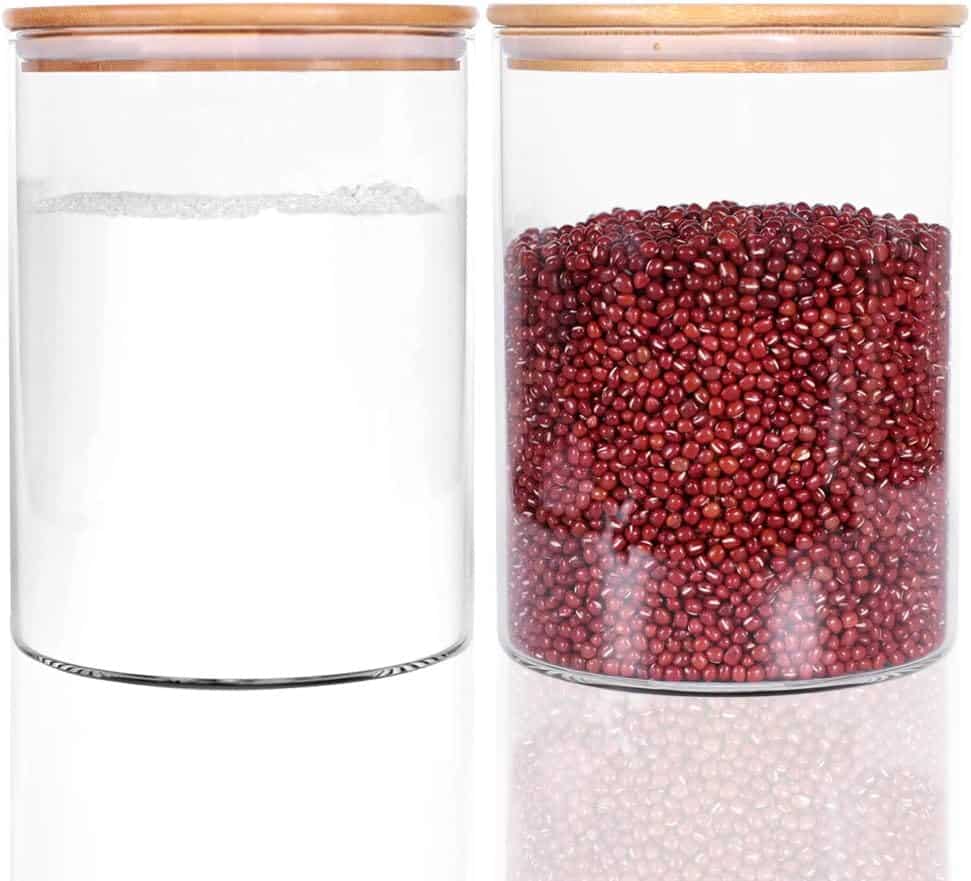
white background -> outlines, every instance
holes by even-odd
[[[500,809],[504,799],[499,748],[503,741],[503,684],[506,668],[496,642],[493,488],[494,484],[492,354],[494,294],[493,278],[494,126],[494,74],[490,30],[484,22],[477,31],[477,45],[472,61],[470,99],[470,226],[469,296],[472,310],[475,404],[476,633],[471,658],[474,686],[465,678],[459,683],[474,709],[473,788],[467,826],[472,838],[470,878],[502,879]],[[971,878],[971,843],[967,831],[971,824],[971,726],[963,670],[971,667],[971,635],[960,636],[947,667],[950,675],[950,809],[951,879]],[[961,406],[969,389],[964,341],[971,329],[959,280],[955,296],[955,378],[957,388],[953,430],[958,454],[966,446],[968,406]],[[157,829],[167,851],[182,848],[194,870],[180,875],[185,881],[220,880],[225,877],[211,861],[213,841],[202,835],[193,835],[174,820],[172,828]],[[292,746],[281,732],[277,743],[268,733],[262,742],[265,750],[251,754],[237,768],[239,786],[226,789],[227,808],[238,807],[239,800],[259,796],[268,765]],[[333,796],[322,781],[322,792],[295,786],[289,801],[280,787],[275,788],[283,827],[288,816],[303,835],[314,835],[300,820],[320,809],[317,800]],[[153,791],[153,798],[171,799],[171,803],[154,804],[153,817],[182,817],[193,802],[192,791]],[[962,231],[971,228],[965,213],[955,223],[960,278],[970,278],[966,266],[971,249],[962,247]],[[0,704],[7,706],[10,654],[0,650]],[[8,517],[6,505],[0,507],[1,565],[8,559]],[[297,700],[319,706],[332,699],[319,689],[293,692]],[[375,726],[394,726],[387,707],[368,702]],[[968,482],[968,470],[958,468],[954,493],[960,507]],[[5,460],[7,409],[5,399],[0,405],[1,460]],[[167,722],[182,731],[199,722],[198,697],[191,717]],[[107,881],[100,877],[67,873],[48,876],[76,881]],[[328,872],[324,861],[315,877],[343,880],[352,876]],[[959,140],[966,143],[970,113],[960,115]],[[959,523],[959,543],[968,546],[968,518]],[[192,737],[173,738],[173,748],[191,750]],[[381,828],[374,828],[367,836],[376,848],[383,846]],[[7,726],[0,725],[0,753],[6,753]],[[276,873],[254,866],[252,877],[273,877]],[[298,877],[281,861],[280,879]],[[0,784],[7,789],[6,763],[0,763]],[[117,774],[133,774],[133,766],[129,762],[118,767]],[[7,492],[5,468],[0,475],[0,496]],[[6,801],[0,801],[0,825],[5,825]],[[964,554],[962,571],[967,572],[970,554]],[[132,705],[153,699],[141,694]],[[340,727],[341,717],[335,716],[330,724]],[[327,749],[325,728],[320,748]],[[94,834],[98,825],[87,817]],[[137,881],[153,876],[145,872]]]

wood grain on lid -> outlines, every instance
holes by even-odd
[[[4,25],[15,32],[24,30],[130,28],[339,28],[350,27],[373,28],[417,28],[454,30],[472,27],[477,19],[476,9],[463,6],[371,4],[271,4],[215,4],[125,5],[41,7],[8,9],[3,16]]]
[[[37,73],[90,72],[100,73],[113,72],[262,72],[350,71],[363,72],[410,71],[415,72],[438,71],[454,71],[460,69],[458,60],[452,59],[359,59],[198,59],[163,59],[84,61],[38,60],[22,62],[23,72]]]
[[[944,59],[834,60],[754,61],[681,60],[677,61],[558,59],[515,59],[508,62],[509,69],[516,70],[570,72],[623,73],[865,73],[939,71],[947,69],[949,63]]]
[[[532,5],[500,4],[488,7],[488,18],[495,25],[518,28],[575,28],[598,27],[631,28],[773,28],[804,27],[938,29],[958,27],[967,20],[967,7],[962,5],[738,4],[643,4],[629,5],[607,4]]]

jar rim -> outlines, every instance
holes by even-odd
[[[186,28],[271,29],[286,28],[319,29],[358,27],[363,28],[417,28],[452,32],[472,28],[479,15],[474,7],[445,5],[417,5],[342,3],[332,4],[278,3],[202,3],[192,4],[85,5],[11,8],[3,13],[3,24],[11,31],[43,31],[65,29],[77,30],[113,28],[122,29]]]
[[[937,30],[960,27],[967,19],[967,6],[960,5],[799,4],[682,4],[495,4],[488,7],[487,20],[501,28],[708,28],[858,28],[880,30],[888,28],[929,29]]]

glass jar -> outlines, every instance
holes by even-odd
[[[12,348],[14,634],[23,650],[61,668],[97,676],[190,685],[259,685],[372,677],[411,669],[459,650],[467,636],[470,576],[464,451],[466,31],[477,15],[465,7],[330,5],[174,6],[21,8],[4,20],[16,34],[16,214]]]
[[[598,683],[691,691],[776,690],[858,683],[913,669],[942,654],[951,635],[946,448],[952,137],[951,42],[967,11],[961,6],[515,6],[492,6],[501,52],[503,305],[500,350],[502,485],[500,536],[505,598],[503,639],[512,655],[543,670]]]

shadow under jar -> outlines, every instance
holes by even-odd
[[[942,654],[950,637],[948,505],[946,468],[950,262],[952,38],[967,15],[963,6],[499,6],[489,9],[500,47],[502,134],[501,468],[500,536],[505,594],[503,641],[515,658],[546,671],[601,684],[676,690],[779,690],[860,683],[913,669]]]
[[[253,686],[368,678],[414,669],[458,651],[467,638],[470,578],[465,483],[465,48],[475,10],[447,6],[229,4],[36,8],[8,11],[5,22],[16,34],[16,240],[12,321],[13,625],[17,644],[34,656],[73,672],[167,684]]]

